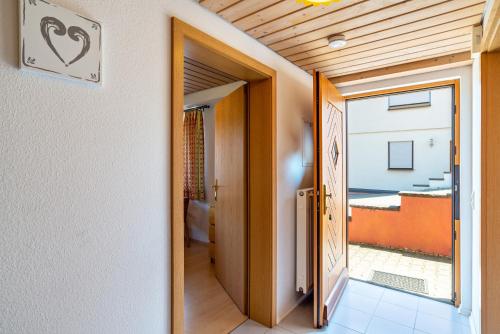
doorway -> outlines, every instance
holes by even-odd
[[[459,246],[460,219],[459,202],[459,81],[449,81],[346,96],[348,166],[347,170],[348,194],[348,264],[350,277],[358,280],[457,305],[460,303]]]
[[[248,276],[247,173],[247,85],[233,77],[201,63],[186,58],[185,65],[186,77],[184,98],[186,105],[184,112],[184,186],[185,233],[184,264],[185,273],[184,330],[185,334],[208,333],[228,333],[248,318]]]
[[[276,86],[276,74],[274,70],[264,65],[173,17],[172,22],[172,117],[171,121],[172,141],[172,189],[172,262],[171,269],[172,281],[171,292],[172,314],[172,333],[184,333],[185,262],[184,247],[186,233],[183,216],[183,177],[184,173],[183,160],[183,139],[184,91],[188,71],[183,69],[186,57],[222,72],[247,83],[247,115],[246,119],[247,179],[247,227],[245,231],[247,235],[247,256],[245,268],[247,272],[245,282],[239,284],[246,293],[246,301],[239,303],[232,295],[232,301],[243,306],[239,309],[250,318],[269,327],[276,323],[275,306],[276,246],[276,149],[275,134],[276,110],[275,106]],[[223,257],[215,249],[215,263]],[[233,272],[241,273],[236,268]],[[215,183],[214,186],[225,186]],[[194,87],[192,82],[188,87]],[[232,288],[227,287],[226,292]]]
[[[410,301],[426,314],[425,306],[441,308],[455,314],[460,303],[460,212],[459,208],[460,186],[460,122],[460,89],[459,80],[451,80],[343,96],[325,76],[314,70],[314,187],[312,204],[314,208],[313,231],[313,301],[303,305],[312,312],[314,328],[328,325],[329,321],[349,327],[344,321],[350,320],[350,312],[362,315],[363,311],[372,312],[383,296],[384,303],[395,298],[404,305]],[[426,137],[423,143],[431,148],[439,143],[443,144],[433,162],[446,177],[430,177],[426,190],[380,191],[373,193],[367,188],[354,188],[351,179],[352,170],[351,151],[356,148],[347,125],[353,122],[366,123],[376,127],[381,123],[380,117],[368,101],[372,98],[383,100],[384,112],[400,112],[398,121],[390,121],[398,126],[409,116],[402,114],[410,109],[426,108],[441,100],[447,107],[440,118],[448,126],[441,127],[445,135]],[[357,247],[365,247],[377,252],[384,245],[387,253],[404,251],[406,260],[424,263],[417,252],[424,252],[423,256],[434,256],[443,250],[448,252],[448,257],[444,260],[448,277],[443,298],[423,294],[385,281],[375,282],[375,271],[392,274],[398,279],[397,273],[370,266],[376,259],[369,259],[369,279],[357,276],[353,247],[349,242]],[[423,152],[421,145],[416,144],[418,138],[385,138],[381,150],[360,154],[363,159],[354,163],[368,168],[360,174],[367,176],[367,181],[379,181],[380,177],[373,177],[376,170],[375,158],[368,155],[376,152],[385,157],[384,171],[406,171],[423,168],[415,159],[415,154]],[[401,231],[396,224],[407,223],[414,224],[420,220],[407,218],[397,220],[392,219],[388,227],[377,223],[378,215],[373,212],[378,210],[393,214],[399,213],[414,214],[416,208],[418,217],[427,217],[422,225],[427,224],[420,239],[414,237],[419,226]],[[395,242],[419,241],[424,243],[415,245],[370,244],[375,238],[384,241],[395,232],[400,232],[388,240]],[[360,292],[375,292],[379,293],[369,306],[360,301]],[[366,113],[355,119],[349,115],[356,100],[365,103],[358,108]],[[368,211],[359,227],[355,225],[355,216],[359,219],[358,209]],[[385,198],[394,195],[407,197],[395,207],[391,205],[393,198]],[[417,117],[420,123],[430,123],[428,114]],[[373,138],[360,144],[365,148],[375,141]],[[439,243],[438,250],[425,248]],[[440,166],[436,160],[444,156],[444,160]],[[403,103],[409,99],[413,99],[411,106]],[[406,210],[409,202],[415,210]],[[359,240],[365,231],[366,240]],[[415,327],[411,321],[404,326]],[[390,131],[392,135],[397,135],[399,131]],[[409,253],[409,246],[417,248]],[[407,182],[409,177],[405,175],[402,180]],[[373,133],[380,135],[380,128]],[[359,291],[350,296],[359,286]],[[437,222],[443,226],[433,226]],[[441,303],[455,304],[446,306]]]

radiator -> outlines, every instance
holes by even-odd
[[[313,237],[312,233],[313,221],[313,188],[307,188],[305,189],[298,189],[296,197],[297,204],[296,221],[296,291],[306,294],[312,286],[313,274],[313,258]]]

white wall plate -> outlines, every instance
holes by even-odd
[[[22,69],[41,71],[53,75],[100,84],[102,79],[101,57],[102,41],[100,23],[43,0],[20,0],[20,65]]]

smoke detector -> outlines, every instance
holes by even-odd
[[[346,45],[347,43],[346,39],[344,35],[335,35],[328,37],[328,44],[330,47],[335,49],[340,48]]]

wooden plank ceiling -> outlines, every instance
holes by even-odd
[[[219,86],[237,81],[240,79],[228,74],[202,63],[186,57],[184,59],[184,95]]]
[[[307,6],[294,0],[199,0],[200,4],[221,16],[243,31],[255,38],[309,73],[316,68],[334,81],[342,77],[409,63],[425,63],[424,60],[436,59],[436,61],[462,61],[470,58],[470,54],[473,25],[480,23],[485,1],[481,0],[345,0],[326,6]],[[347,46],[335,50],[329,47],[327,38],[335,34],[343,34],[347,40]]]

